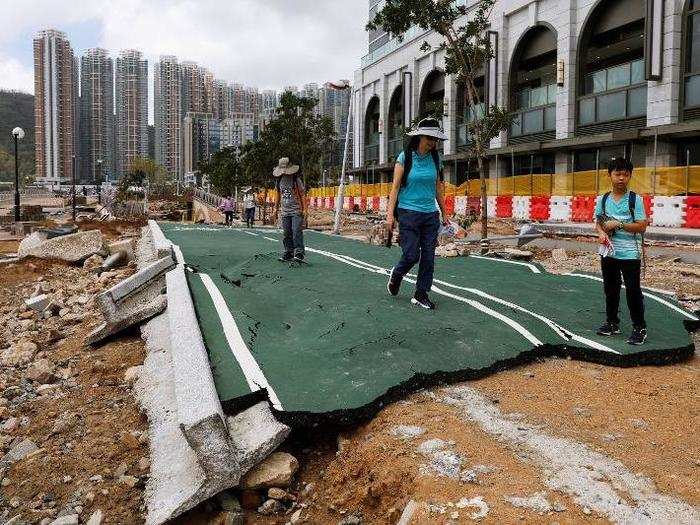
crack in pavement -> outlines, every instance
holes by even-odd
[[[447,388],[442,402],[456,408],[461,415],[476,423],[487,433],[514,450],[516,456],[523,455],[542,468],[547,486],[554,490],[569,494],[578,505],[596,512],[619,524],[640,525],[665,524],[688,525],[700,523],[700,510],[675,496],[659,493],[651,480],[643,476],[630,472],[623,463],[591,449],[588,445],[567,439],[549,435],[534,426],[503,415],[497,406],[473,388],[461,385]]]

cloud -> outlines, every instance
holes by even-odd
[[[34,93],[34,77],[33,68],[29,68],[18,60],[13,58],[0,55],[0,85],[3,89],[20,91],[30,93]]]
[[[231,82],[238,82],[263,88],[280,88],[285,85],[350,78],[367,48],[367,38],[364,28],[367,16],[367,0],[134,0],[75,2],[71,0],[26,0],[0,19],[0,56],[19,39],[26,39],[29,47],[32,33],[47,27],[64,29],[91,21],[100,26],[98,41],[87,44],[107,48],[114,57],[122,49],[130,48],[142,50],[152,64],[162,53],[176,55],[181,60],[193,60],[208,68],[216,77]],[[79,35],[72,35],[68,32],[70,41],[85,43]],[[0,85],[4,88],[8,81],[0,74]]]

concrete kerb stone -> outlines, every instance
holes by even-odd
[[[173,378],[177,404],[178,419],[182,430],[191,447],[196,451],[202,467],[209,473],[226,472],[226,475],[240,474],[240,469],[235,457],[235,451],[229,435],[223,411],[215,386],[207,352],[198,323],[185,274],[184,266],[180,265],[166,275],[169,326],[171,337],[171,349],[173,365]]]
[[[171,254],[153,263],[96,297],[96,303],[106,321],[90,334],[87,339],[88,344],[94,344],[111,335],[150,318],[163,312],[167,306],[167,298],[162,292],[165,284],[163,274],[175,265]]]
[[[115,303],[120,301],[127,296],[141,289],[150,283],[155,278],[171,269],[176,265],[171,253],[167,256],[162,258],[140,270],[140,271],[114,286],[104,293]]]
[[[151,233],[154,250],[155,250],[159,259],[173,252],[173,243],[167,239],[155,220],[149,220],[148,223]]]

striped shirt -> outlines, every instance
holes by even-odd
[[[608,197],[606,203],[605,211],[602,210],[602,203],[603,197],[599,196],[597,200],[595,211],[596,216],[602,215],[603,213],[612,219],[625,223],[639,222],[647,220],[643,199],[638,195],[636,195],[635,216],[633,220],[629,206],[629,192],[628,192],[616,202],[612,193]],[[627,260],[641,259],[641,247],[642,239],[640,234],[635,234],[622,230],[617,230],[609,234],[615,251],[613,258]]]

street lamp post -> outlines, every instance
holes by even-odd
[[[103,176],[102,173],[102,159],[98,159],[97,162],[98,172],[98,176],[96,182],[96,187],[98,202],[98,204],[101,204],[101,185]]]
[[[72,220],[74,224],[76,220],[76,193],[75,189],[76,179],[76,159],[75,155],[72,155],[72,187],[71,191],[72,197]]]
[[[336,203],[333,233],[340,234],[340,221],[344,198],[346,161],[349,145],[350,130],[352,115],[353,102],[352,89],[349,81],[342,81],[329,84],[333,89],[342,90],[350,90],[348,113],[346,127],[346,132],[343,156],[341,162],[341,175]]]
[[[15,205],[14,216],[15,222],[20,222],[21,219],[19,183],[19,165],[18,142],[24,138],[25,134],[24,130],[20,127],[16,127],[11,131],[14,139],[15,155]]]

